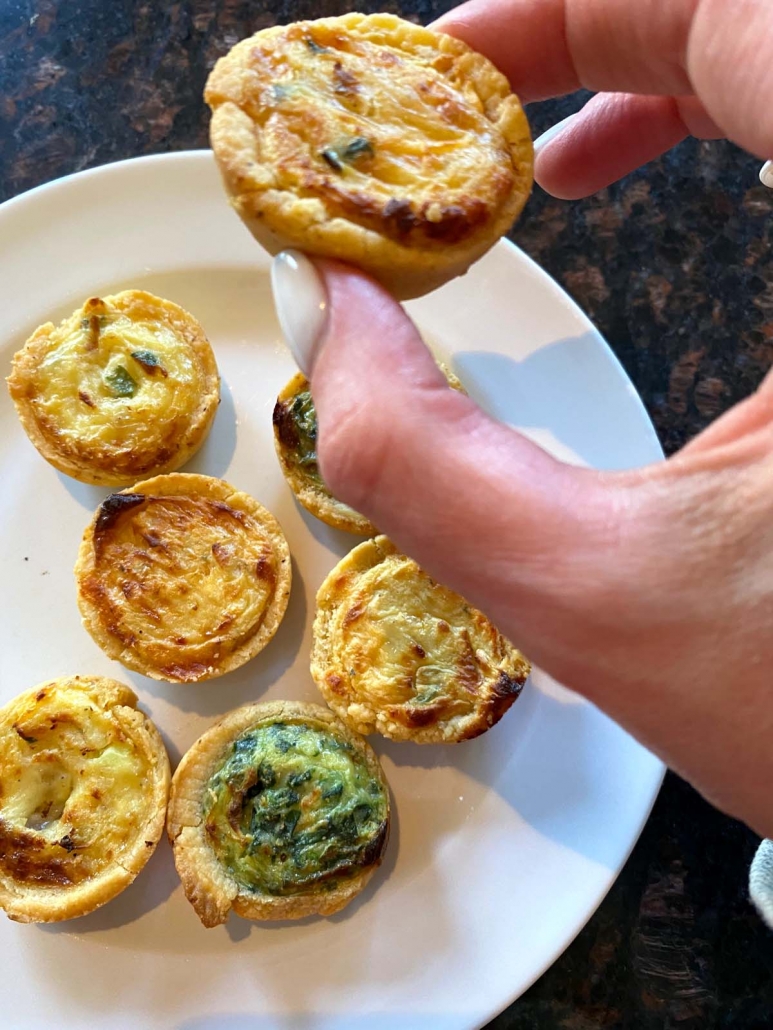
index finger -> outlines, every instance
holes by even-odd
[[[471,0],[442,17],[433,27],[458,37],[489,58],[508,78],[514,91],[526,102],[570,92],[582,86],[595,91],[699,97],[711,118],[731,139],[763,158],[773,151],[773,21],[767,0],[532,0]]]
[[[488,57],[507,76],[514,91],[526,102],[570,92],[580,87],[621,92],[681,94],[693,92],[685,68],[685,52],[696,0],[581,0],[471,0],[443,16],[433,27],[459,38]]]

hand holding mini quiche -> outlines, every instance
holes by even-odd
[[[337,258],[370,273],[401,300],[422,295],[463,272],[507,232],[525,204],[532,186],[533,151],[527,119],[505,77],[485,58],[460,41],[389,14],[353,14],[268,28],[239,43],[214,66],[204,96],[212,111],[210,141],[233,206],[259,242],[273,254],[290,246],[318,256]]]
[[[359,734],[374,732],[419,743],[460,741],[479,735],[500,719],[519,694],[530,664],[480,613],[433,580],[381,535],[354,549],[327,577],[317,596],[311,672],[330,709],[288,701],[249,704],[222,718],[189,749],[172,780],[164,744],[131,690],[109,679],[77,676],[49,682],[16,698],[0,712],[0,907],[19,921],[54,921],[88,913],[129,885],[155,849],[165,819],[185,893],[205,927],[223,923],[230,911],[259,921],[334,914],[361,892],[381,862],[390,831],[390,793],[377,756]],[[521,105],[492,64],[460,42],[387,15],[350,15],[266,30],[237,45],[216,67],[207,86],[214,150],[233,204],[259,241],[273,252],[290,245],[357,264],[402,298],[419,295],[462,273],[511,226],[531,188],[531,140]],[[89,301],[59,325],[41,325],[15,357],[8,385],[26,433],[46,461],[83,482],[128,487],[105,498],[84,533],[76,567],[78,602],[86,629],[109,656],[153,678],[180,683],[212,679],[240,666],[267,645],[285,614],[291,581],[290,551],[278,522],[261,504],[217,478],[173,473],[202,445],[220,400],[218,372],[210,345],[195,319],[173,303],[136,289]],[[283,472],[301,503],[325,523],[374,536],[372,524],[329,494],[316,464],[316,415],[306,379],[299,374],[281,391],[274,413],[275,443]],[[464,391],[458,379],[443,369],[452,388]]]

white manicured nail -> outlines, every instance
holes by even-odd
[[[324,332],[328,316],[328,297],[322,278],[312,262],[300,252],[287,250],[276,256],[272,264],[271,281],[277,315],[285,340],[301,372],[308,377],[313,366],[315,350]]]
[[[773,161],[769,160],[763,166],[760,172],[760,180],[762,184],[772,189],[773,189]]]
[[[533,145],[535,153],[542,149],[547,144],[556,138],[567,126],[575,117],[575,115],[570,115],[546,131],[535,140]]]

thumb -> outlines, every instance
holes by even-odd
[[[288,302],[298,311],[304,308],[301,292],[314,294],[327,315],[299,348],[310,377],[319,426],[318,453],[323,478],[333,494],[362,513],[429,572],[483,610],[537,662],[557,670],[557,637],[567,646],[577,610],[588,605],[590,579],[600,564],[600,551],[609,552],[614,500],[595,472],[563,465],[512,429],[486,415],[470,398],[450,388],[408,316],[382,287],[364,275],[336,262],[315,261],[293,254],[294,270],[274,275],[276,301],[286,337],[299,341],[298,318],[286,314]]]

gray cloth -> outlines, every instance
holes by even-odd
[[[759,847],[751,866],[749,878],[749,889],[750,897],[762,918],[770,928],[773,928],[773,840],[764,840]]]

